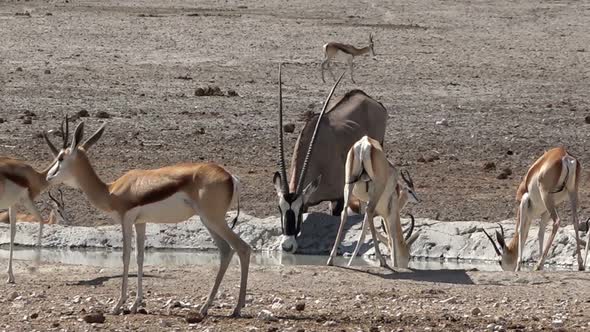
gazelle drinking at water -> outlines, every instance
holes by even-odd
[[[128,278],[130,259],[132,228],[135,227],[137,264],[137,291],[135,300],[129,309],[134,314],[142,302],[143,297],[142,284],[146,223],[178,223],[198,214],[220,251],[220,266],[209,296],[200,311],[202,315],[206,315],[232,258],[234,251],[238,253],[241,269],[241,278],[238,302],[233,312],[233,316],[239,316],[245,301],[251,247],[231,230],[225,219],[226,214],[233,201],[237,199],[239,204],[239,180],[219,165],[211,163],[183,163],[152,170],[131,170],[110,184],[105,183],[99,178],[89,160],[87,152],[99,139],[103,133],[105,125],[101,126],[90,138],[83,142],[83,121],[76,128],[71,145],[57,150],[49,140],[47,141],[57,158],[47,174],[47,179],[81,189],[93,205],[105,212],[121,225],[123,236],[123,274],[120,297],[112,309],[115,314],[120,312],[127,299]]]
[[[391,262],[394,267],[407,267],[410,259],[409,247],[418,237],[419,233],[411,234],[411,229],[408,237],[404,239],[400,218],[400,210],[408,199],[418,201],[413,190],[408,190],[409,195],[404,198],[403,191],[399,185],[398,170],[387,159],[379,142],[365,135],[349,150],[346,161],[346,169],[344,193],[346,207],[353,196],[367,203],[363,228],[368,224],[373,240],[377,239],[377,233],[373,223],[373,218],[377,215],[385,219],[385,226],[387,233],[387,243],[390,250]],[[326,265],[332,265],[340,243],[347,218],[348,212],[346,208],[342,214],[337,236],[328,261]],[[385,260],[380,253],[378,242],[375,241],[375,252],[381,266],[386,266]]]
[[[578,186],[580,182],[581,166],[580,162],[562,147],[558,147],[545,152],[528,170],[517,190],[516,199],[519,204],[517,211],[515,234],[511,241],[506,245],[503,228],[501,233],[496,230],[496,237],[499,245],[499,249],[492,237],[484,230],[485,234],[492,243],[497,255],[501,257],[500,264],[504,271],[517,271],[521,268],[524,248],[532,220],[541,217],[538,236],[540,258],[535,267],[536,270],[541,270],[558,229],[561,221],[558,215],[556,206],[567,199],[569,199],[571,206],[572,219],[574,227],[576,240],[576,253],[579,270],[584,270],[590,242],[586,243],[585,253],[582,259],[580,249],[579,228],[577,214]],[[545,229],[550,219],[552,223],[552,231],[547,243],[543,249]]]

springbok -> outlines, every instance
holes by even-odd
[[[59,196],[54,197],[51,193],[51,191],[48,191],[48,195],[51,201],[52,208],[51,208],[49,216],[47,220],[43,221],[43,224],[62,224],[67,221],[64,202],[63,197],[63,192],[58,188]],[[38,221],[35,215],[22,213],[16,213],[16,220],[19,222],[36,222]],[[10,223],[9,213],[8,211],[0,212],[0,223]]]
[[[400,174],[404,182],[404,184],[397,183],[395,191],[396,190],[398,197],[399,212],[403,209],[408,202],[416,203],[420,202],[415,192],[413,181],[408,171],[401,170]],[[347,265],[350,266],[357,255],[361,246],[364,242],[366,232],[369,227],[368,223],[363,222],[360,235],[354,250]],[[411,244],[407,244],[412,236],[415,224],[415,220],[413,214],[408,214],[411,220],[409,228],[404,237],[408,248]],[[373,243],[377,245],[378,241],[384,243],[385,245],[389,245],[389,239],[384,236],[380,233],[376,231],[377,239],[373,239]],[[360,200],[354,196],[350,199],[358,201],[355,205],[360,205]],[[387,230],[386,225],[382,222],[383,229]],[[366,190],[367,182],[365,182],[365,192]],[[390,253],[393,248],[389,247]],[[362,190],[362,188],[357,188],[357,190]],[[400,248],[404,246],[400,244]],[[407,260],[409,263],[409,255]],[[402,239],[395,239],[400,241]],[[411,241],[414,242],[415,238]],[[404,258],[402,261],[406,261]],[[402,266],[405,268],[408,266]],[[368,192],[366,194],[368,197]]]
[[[137,291],[135,300],[129,310],[135,314],[143,299],[142,284],[146,223],[178,223],[198,214],[220,251],[220,265],[214,284],[206,301],[200,309],[201,315],[206,315],[235,251],[237,251],[240,260],[241,276],[239,299],[232,315],[239,316],[245,301],[251,247],[230,229],[225,220],[226,212],[236,198],[239,206],[239,180],[220,166],[212,163],[183,163],[152,170],[131,170],[110,184],[104,183],[96,173],[87,156],[87,151],[100,139],[105,127],[105,123],[89,138],[83,142],[83,121],[76,127],[71,145],[58,151],[49,140],[50,148],[57,157],[47,175],[47,179],[59,183],[64,183],[72,187],[81,189],[93,205],[109,215],[122,226],[123,242],[123,274],[120,298],[112,309],[112,313],[118,314],[127,299],[128,277],[131,247],[132,227],[135,227],[136,238],[137,276]]]
[[[367,203],[363,228],[368,224],[373,239],[378,239],[373,220],[376,215],[382,217],[385,221],[385,226],[387,234],[387,243],[390,250],[391,262],[394,267],[407,268],[410,259],[409,248],[419,235],[418,233],[411,234],[412,228],[407,239],[404,239],[400,218],[400,209],[406,203],[407,198],[402,197],[399,185],[398,170],[387,159],[380,143],[368,136],[364,136],[352,146],[347,155],[344,191],[344,201],[347,207],[352,195],[362,201]],[[342,213],[339,229],[327,265],[332,265],[342,238],[344,228],[348,215],[347,208]],[[375,252],[381,266],[386,266],[385,260],[381,255],[377,241],[375,241]],[[418,200],[413,191],[411,191],[410,199],[417,201]]]
[[[359,90],[352,90],[338,100],[326,111],[331,96],[338,82],[334,86],[324,105],[321,113],[311,116],[300,133],[294,148],[291,164],[291,179],[287,180],[283,141],[282,97],[281,70],[279,65],[279,160],[280,170],[274,174],[273,181],[278,196],[282,230],[281,247],[285,252],[294,252],[298,249],[296,237],[300,234],[303,214],[310,207],[325,201],[331,202],[331,211],[333,215],[340,215],[344,207],[342,199],[345,157],[348,151],[353,144],[365,134],[383,142],[387,119],[387,111],[383,105]]]
[[[560,225],[560,218],[557,213],[556,205],[569,198],[571,206],[572,216],[576,239],[576,252],[579,270],[584,270],[585,262],[582,258],[579,247],[580,241],[578,232],[579,228],[577,214],[578,186],[580,181],[581,165],[579,161],[562,147],[558,147],[545,152],[528,170],[517,190],[516,201],[520,203],[517,210],[515,235],[507,245],[502,227],[500,232],[496,231],[496,237],[499,245],[498,249],[494,240],[484,229],[484,233],[492,243],[495,251],[501,257],[500,264],[504,271],[517,271],[521,268],[524,248],[532,220],[541,216],[538,235],[540,258],[534,270],[541,270],[549,250]],[[544,249],[543,246],[545,231],[549,218],[553,221],[552,232]],[[585,257],[587,257],[589,240],[585,249]]]
[[[43,191],[51,185],[51,181],[45,180],[49,171],[49,167],[39,172],[23,161],[6,157],[0,157],[0,208],[4,209],[8,209],[8,217],[10,224],[10,236],[9,259],[7,272],[8,276],[7,283],[15,283],[15,278],[13,272],[13,258],[14,240],[16,233],[16,227],[17,217],[15,204],[22,203],[25,207],[34,217],[40,223],[37,242],[37,252],[34,261],[34,266],[39,264],[41,252],[41,244],[44,222],[39,212],[34,203],[34,199]],[[44,133],[43,135],[47,141],[48,137]],[[62,124],[62,139],[63,137],[63,122]]]
[[[353,83],[355,82],[353,76],[353,61],[354,57],[365,54],[371,52],[372,56],[375,56],[373,38],[372,32],[369,36],[369,45],[365,47],[361,48],[357,48],[351,45],[334,42],[329,42],[323,46],[324,54],[324,59],[321,64],[321,68],[322,80],[325,84],[324,70],[327,67],[333,79],[335,79],[334,75],[331,68],[331,62],[336,56],[340,52],[348,56],[348,62],[350,70],[351,79]]]

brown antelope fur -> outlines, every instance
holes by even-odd
[[[281,248],[287,252],[296,252],[298,247],[297,238],[302,231],[303,223],[303,214],[310,207],[325,201],[331,202],[331,215],[340,215],[343,208],[344,169],[347,153],[351,146],[363,136],[367,135],[383,141],[388,114],[383,105],[360,90],[352,90],[330,104],[331,97],[339,81],[333,86],[329,96],[326,100],[320,113],[309,117],[299,135],[293,151],[290,170],[290,178],[287,177],[287,166],[285,160],[283,140],[281,70],[279,66],[279,153],[278,157],[280,166],[279,171],[274,174],[273,181],[277,193],[282,227]]]
[[[503,232],[496,231],[496,237],[499,245],[499,249],[492,237],[484,230],[486,235],[492,243],[496,252],[501,258],[500,264],[504,270],[515,271],[520,270],[522,263],[522,255],[532,220],[541,217],[538,235],[539,250],[540,258],[535,267],[536,270],[541,270],[560,224],[560,218],[557,213],[557,204],[569,199],[571,206],[573,223],[577,242],[576,251],[579,269],[583,271],[588,251],[588,242],[585,250],[585,254],[582,258],[579,245],[581,241],[579,240],[577,210],[578,190],[581,172],[581,165],[578,160],[562,147],[558,147],[545,152],[528,170],[517,190],[516,200],[519,204],[516,215],[516,224],[514,236],[510,242],[506,244]],[[547,243],[543,248],[545,229],[549,220],[553,221],[551,234]]]
[[[0,157],[0,208],[8,209],[2,218],[7,219],[10,223],[10,247],[9,260],[7,272],[8,276],[7,283],[15,283],[12,264],[13,258],[14,239],[16,234],[16,226],[17,216],[15,204],[22,203],[32,215],[27,217],[33,219],[40,224],[37,243],[37,253],[34,262],[35,266],[39,263],[41,251],[40,247],[43,229],[43,219],[40,214],[34,203],[34,199],[44,190],[49,186],[46,176],[49,168],[39,171],[22,161],[15,159],[4,157]]]
[[[324,54],[324,59],[321,64],[321,68],[322,80],[325,84],[324,70],[325,72],[326,67],[335,81],[335,77],[331,68],[331,61],[336,57],[338,53],[342,53],[349,56],[348,58],[348,62],[350,70],[351,79],[353,83],[355,82],[353,76],[353,58],[371,52],[372,56],[375,56],[373,39],[373,35],[371,33],[369,36],[369,45],[365,47],[360,48],[347,44],[340,43],[336,42],[329,42],[323,46]]]
[[[404,238],[399,215],[401,207],[400,203],[405,204],[406,200],[400,196],[398,171],[387,159],[379,142],[365,135],[351,147],[347,156],[344,195],[345,203],[348,207],[349,200],[353,195],[360,200],[367,203],[363,228],[368,225],[373,239],[378,239],[372,218],[379,216],[385,220],[385,226],[388,236],[387,243],[390,250],[391,262],[394,267],[407,267],[409,262],[409,248],[413,241],[417,238],[417,234]],[[327,264],[331,266],[342,237],[344,228],[348,215],[347,208],[342,214],[337,236]],[[385,260],[382,256],[376,243],[375,252],[382,266],[386,266]]]
[[[143,299],[142,286],[146,223],[176,223],[184,221],[195,215],[199,215],[204,225],[209,231],[214,241],[220,250],[220,266],[209,296],[201,308],[201,314],[206,315],[232,258],[234,251],[238,253],[241,269],[241,280],[238,302],[233,312],[233,316],[239,316],[245,300],[251,249],[226,223],[225,216],[233,200],[237,198],[239,214],[239,181],[222,167],[212,163],[185,163],[149,170],[131,170],[113,182],[108,184],[103,182],[95,172],[87,156],[87,151],[101,136],[104,130],[105,124],[87,140],[80,144],[83,136],[83,122],[76,128],[71,146],[58,152],[56,161],[48,173],[48,178],[81,189],[93,205],[110,215],[114,220],[122,225],[123,241],[123,275],[120,298],[112,309],[115,314],[120,312],[127,299],[128,278],[131,247],[132,227],[135,227],[136,238],[137,274],[137,291],[135,300],[129,310],[135,314]]]

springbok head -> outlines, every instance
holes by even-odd
[[[48,191],[48,195],[52,202],[52,208],[49,219],[49,224],[62,224],[67,223],[68,219],[65,209],[65,205],[62,190],[58,188],[56,196],[53,196],[51,191],[52,190]]]
[[[344,73],[340,77],[333,86],[326,100],[320,113],[302,166],[297,184],[293,191],[290,190],[288,183],[285,160],[283,138],[282,94],[281,63],[279,66],[279,162],[280,170],[274,174],[273,181],[279,200],[279,209],[281,217],[282,235],[281,246],[284,251],[294,253],[297,249],[297,243],[296,238],[300,233],[304,209],[310,197],[318,188],[321,180],[321,175],[306,185],[304,183],[311,156],[319,127],[320,122],[326,110],[330,100],[334,92]]]
[[[494,249],[496,253],[500,258],[499,264],[504,271],[515,271],[516,267],[517,261],[516,259],[517,255],[513,255],[509,252],[509,248],[506,246],[505,235],[504,230],[501,224],[498,224],[500,228],[500,232],[497,229],[495,233],[498,245],[496,243],[492,237],[487,233],[485,229],[482,229],[485,234],[492,244]]]
[[[369,38],[369,46],[371,53],[372,56],[376,56],[374,49],[374,46],[373,35],[374,34],[370,33]]]
[[[46,142],[56,159],[53,165],[51,166],[47,175],[47,180],[56,183],[64,183],[74,188],[78,188],[78,184],[75,178],[76,172],[88,162],[86,155],[86,151],[96,143],[103,134],[106,124],[103,124],[93,135],[83,142],[82,141],[84,134],[84,124],[82,121],[75,129],[72,142],[68,143],[69,130],[68,121],[67,115],[61,125],[62,139],[62,147],[59,151],[48,137],[46,133],[43,134]]]

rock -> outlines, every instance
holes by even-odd
[[[271,309],[276,310],[278,310],[282,308],[283,306],[283,304],[279,302],[276,302],[271,305]]]
[[[200,88],[195,89],[194,95],[197,96],[205,96],[205,90],[203,88],[199,87]]]
[[[18,67],[14,70],[17,72],[22,72],[23,71],[22,67]]]
[[[584,120],[585,120],[586,125],[587,124],[590,124],[590,115],[587,115]]]
[[[19,297],[19,296],[18,292],[14,291],[16,292],[11,293],[8,298],[9,301],[13,301],[14,300],[18,297]]]
[[[290,123],[283,125],[284,132],[289,133],[293,133],[295,129],[295,124],[291,123]]]
[[[227,95],[230,97],[235,97],[239,96],[237,92],[234,90],[233,89],[229,89],[227,92]]]
[[[495,170],[496,168],[496,164],[493,162],[485,162],[483,168],[486,171]]]
[[[448,126],[448,120],[446,119],[442,119],[440,120],[435,122],[436,125],[444,126]]]
[[[259,330],[257,327],[252,326],[248,326],[247,328],[246,326],[246,331],[251,332],[255,332]]]
[[[83,109],[79,111],[78,110],[77,115],[79,117],[87,117],[89,116],[89,112],[85,109]]]
[[[371,326],[369,330],[371,332],[378,332],[380,331],[378,327],[376,326]]]
[[[95,313],[90,313],[83,316],[82,318],[85,322],[90,324],[95,323],[101,324],[105,322],[105,317],[103,313],[101,312],[93,312]]]
[[[267,332],[277,332],[279,329],[278,328],[273,326],[274,327],[269,327],[267,330]]]
[[[337,323],[335,321],[331,320],[329,321],[327,321],[323,324],[321,325],[327,327],[332,327],[337,325]]]
[[[194,324],[199,323],[202,321],[203,321],[204,317],[201,313],[195,311],[192,311],[188,312],[185,318],[186,322],[190,324]]]
[[[494,308],[498,308],[500,306],[498,302],[495,302],[493,305]]]
[[[32,118],[27,116],[27,118],[26,116],[23,120],[23,124],[32,124]]]
[[[264,321],[277,321],[277,319],[271,311],[267,310],[262,310],[258,313],[257,318]]]
[[[37,319],[39,316],[39,314],[35,312],[35,313],[30,314],[29,317],[31,319]]]
[[[471,314],[474,316],[478,316],[482,314],[482,310],[478,307],[476,307],[471,310]]]
[[[137,311],[138,315],[139,314],[147,315],[148,313],[146,309],[144,308],[139,308]]]
[[[4,123],[5,121],[5,119],[4,118],[0,118],[0,123]]]
[[[496,325],[493,323],[491,323],[487,325],[486,328],[488,331],[493,332],[495,328]]]
[[[448,298],[444,300],[440,301],[440,303],[446,303],[453,304],[457,303],[457,300],[455,296]]]
[[[502,172],[506,173],[508,175],[512,175],[512,170],[509,168],[507,167],[503,169]]]
[[[105,111],[98,111],[96,114],[96,116],[97,118],[106,119],[111,117],[109,113]]]
[[[56,328],[60,326],[60,323],[58,322],[52,322],[51,325],[53,328]]]
[[[50,69],[45,69],[44,72],[44,74],[51,74],[51,73]]]
[[[551,323],[553,328],[554,328],[558,329],[563,328],[564,324],[563,320],[559,319],[553,319]]]
[[[304,311],[306,306],[306,303],[304,302],[298,302],[297,304],[296,302],[295,309],[298,311]]]

